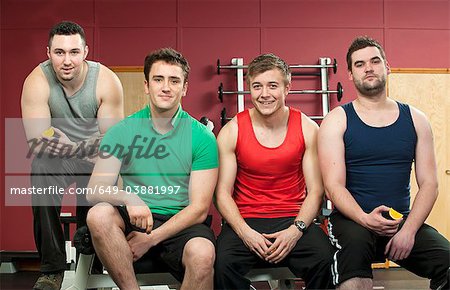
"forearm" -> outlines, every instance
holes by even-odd
[[[402,228],[403,229],[412,231],[415,234],[425,221],[429,215],[433,207],[438,195],[437,184],[430,184],[421,186],[415,197],[411,210]]]
[[[301,207],[301,208],[296,218],[296,220],[300,220],[306,223],[307,226],[309,226],[317,216],[319,213],[322,203],[322,193],[314,192],[309,192]]]
[[[217,208],[222,216],[231,227],[237,234],[238,236],[242,238],[244,232],[247,232],[250,227],[248,225],[243,218],[235,202],[232,197],[229,193],[224,193],[220,194],[218,191],[217,198]]]
[[[183,230],[188,228],[194,225],[203,223],[206,219],[209,211],[209,206],[203,205],[194,205],[190,204],[172,217],[166,222],[162,225],[156,229],[152,231],[151,235],[154,235],[154,239],[157,244],[175,235]]]
[[[345,187],[341,186],[331,186],[326,188],[327,195],[331,200],[334,205],[342,214],[361,225],[365,227],[364,217],[365,219],[366,214],[359,205],[350,193]]]

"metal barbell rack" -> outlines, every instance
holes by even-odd
[[[321,90],[290,90],[291,94],[322,94],[322,116],[308,116],[312,119],[317,120],[322,120],[330,110],[329,99],[329,95],[333,93],[337,94],[338,101],[342,100],[343,90],[341,83],[338,83],[335,91],[328,89],[328,69],[332,68],[334,75],[337,71],[337,63],[335,58],[332,63],[330,58],[319,58],[319,64],[311,65],[288,65],[292,69],[309,69],[313,68],[320,69],[320,73],[314,72],[309,73],[309,72],[304,73],[292,72],[293,75],[316,76],[320,76],[321,80]],[[231,65],[221,65],[219,58],[217,61],[217,73],[220,74],[220,69],[235,69],[237,78],[237,91],[223,91],[223,84],[221,83],[218,90],[219,98],[223,102],[223,94],[237,94],[237,111],[241,113],[244,109],[244,94],[248,94],[250,91],[244,91],[244,69],[248,69],[248,65],[243,65],[243,58],[233,58],[231,61]],[[230,119],[226,115],[226,109],[224,108],[221,112],[221,122],[222,126]]]
[[[337,95],[337,100],[340,102],[343,96],[343,88],[340,82],[338,82],[337,85],[337,89],[335,90],[324,90],[326,91],[320,90],[291,90],[290,89],[289,94],[335,94]],[[250,94],[250,91],[224,91],[223,88],[223,83],[220,83],[219,87],[218,88],[218,97],[221,102],[223,102],[223,95],[226,94]]]

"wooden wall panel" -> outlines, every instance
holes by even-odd
[[[144,75],[142,71],[129,71],[127,72],[115,72],[118,76],[122,83],[124,91],[124,111],[126,117],[133,113],[141,109],[148,104],[148,99],[144,91]]]
[[[437,200],[427,222],[448,238],[450,238],[450,213],[447,208],[450,203],[450,175],[446,174],[446,170],[450,170],[450,121],[449,117],[450,109],[450,74],[434,74],[394,73],[389,75],[389,94],[392,98],[409,104],[421,110],[428,117],[433,131],[435,150],[437,159],[439,186],[439,195]],[[412,201],[417,191],[416,181],[413,172],[411,182]]]

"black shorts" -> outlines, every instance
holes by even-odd
[[[333,277],[333,283],[337,285],[351,278],[373,278],[371,264],[381,259],[385,260],[384,249],[391,238],[380,236],[376,234],[344,216],[338,212],[333,212],[330,217],[328,227],[328,233],[331,241],[336,248],[336,251],[333,257],[332,271]],[[448,279],[447,272],[449,268],[450,250],[450,243],[432,227],[428,225],[423,224],[416,233],[415,242],[412,250],[407,259],[395,261],[396,263],[419,276],[431,279],[430,288],[434,289],[443,284]]]
[[[160,262],[164,263],[170,273],[181,282],[183,280],[184,272],[184,268],[182,263],[182,259],[184,247],[189,240],[193,238],[200,237],[204,238],[212,242],[215,247],[215,236],[208,224],[208,218],[203,224],[197,224],[183,230],[175,235],[152,248],[134,264],[145,264],[145,261],[140,260],[150,259],[155,260],[155,264]],[[118,206],[117,208],[125,224],[125,236],[135,230],[135,226],[131,225],[129,216],[125,206]],[[152,214],[154,223],[153,228],[154,230],[169,220],[172,216],[156,214]],[[149,272],[143,269],[143,271],[138,270],[135,272]]]

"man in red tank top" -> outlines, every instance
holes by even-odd
[[[299,111],[286,106],[285,100],[291,86],[291,75],[288,65],[280,58],[272,54],[264,54],[254,59],[250,64],[247,71],[247,83],[250,89],[253,108],[241,112],[223,127],[218,137],[220,160],[219,181],[216,189],[217,207],[225,220],[217,242],[217,253],[215,269],[215,289],[249,289],[250,281],[244,277],[255,265],[268,267],[287,266],[296,276],[305,279],[307,289],[327,289],[332,288],[330,269],[333,249],[325,234],[313,221],[318,214],[323,199],[323,185],[317,157],[317,124]]]

